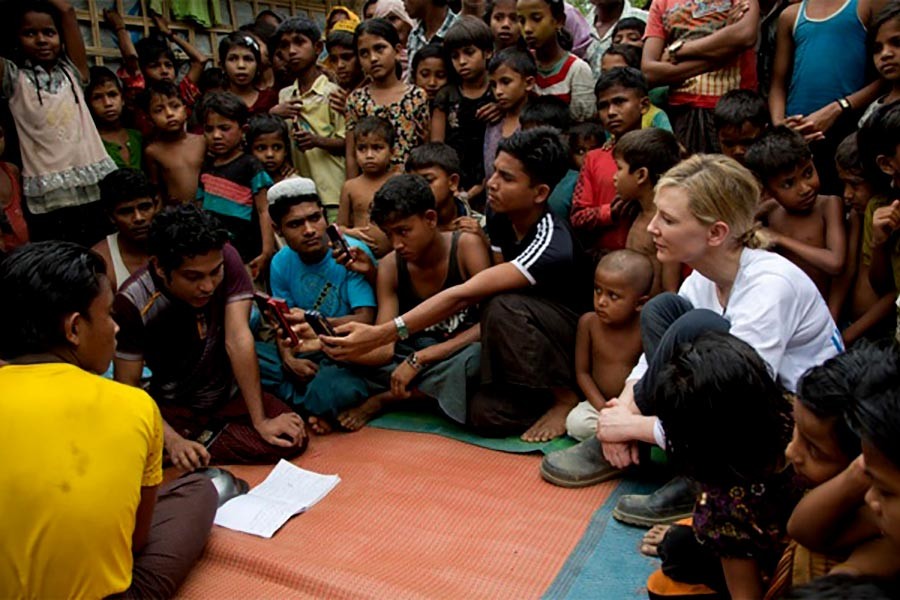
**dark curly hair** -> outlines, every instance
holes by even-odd
[[[649,396],[666,433],[668,453],[678,471],[703,483],[724,485],[757,480],[772,473],[784,458],[785,449],[792,436],[791,406],[770,372],[767,365],[752,347],[730,334],[722,332],[710,332],[702,335],[692,342],[679,347],[669,363],[662,368]]]
[[[229,234],[212,215],[193,205],[188,204],[166,208],[155,216],[151,225],[147,243],[149,255],[156,258],[159,267],[168,275],[182,264],[185,258],[202,255],[214,250],[221,250],[229,240]]]

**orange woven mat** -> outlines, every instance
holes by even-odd
[[[586,529],[592,514],[617,486],[616,481],[580,490],[565,490],[541,481],[538,471],[540,456],[498,453],[434,435],[366,428],[356,433],[314,437],[307,452],[295,461],[299,466],[320,473],[340,475],[342,481],[320,504],[291,520],[269,540],[215,527],[204,555],[179,592],[180,598],[474,598],[538,598],[553,580]],[[232,471],[254,486],[264,479],[271,467],[232,467]]]

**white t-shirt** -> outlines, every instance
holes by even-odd
[[[842,352],[844,348],[840,334],[821,295],[815,285],[802,270],[780,255],[763,250],[743,249],[740,259],[740,265],[727,304],[724,308],[718,300],[714,282],[695,271],[682,284],[678,294],[691,302],[695,308],[709,309],[722,315],[731,324],[730,333],[753,347],[768,365],[780,383],[788,390],[795,391],[802,375],[809,369]],[[639,380],[648,367],[643,354],[640,361],[629,376],[628,380]]]

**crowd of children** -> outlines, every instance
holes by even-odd
[[[12,19],[14,54],[0,60],[0,91],[17,132],[20,159],[0,165],[0,388],[31,403],[0,402],[5,421],[19,424],[2,446],[29,457],[0,477],[4,488],[29,491],[0,495],[0,508],[23,517],[0,543],[0,596],[171,595],[203,548],[216,504],[212,487],[196,474],[158,488],[163,463],[191,472],[217,463],[270,462],[302,453],[312,432],[354,431],[397,404],[434,409],[480,434],[543,442],[568,433],[580,445],[544,458],[540,474],[552,484],[580,488],[639,469],[676,476],[653,495],[621,497],[613,514],[622,521],[652,527],[640,549],[664,560],[648,584],[652,595],[730,595],[735,598],[850,597],[857,587],[873,598],[891,597],[900,579],[900,203],[900,8],[898,0],[805,0],[798,2],[652,0],[644,11],[619,0],[594,0],[587,19],[563,0],[499,0],[455,6],[445,0],[367,0],[361,12],[333,6],[323,31],[308,17],[283,18],[269,10],[219,41],[217,67],[153,11],[154,33],[136,41],[116,10],[103,12],[121,53],[121,69],[90,66],[74,9],[67,0],[23,2]],[[78,553],[67,524],[101,523],[112,543]],[[115,481],[129,483],[97,505],[85,499]],[[38,479],[28,469],[55,449],[72,459],[42,462]],[[666,450],[667,465],[650,467],[652,445]],[[59,423],[43,409],[61,401]],[[76,481],[89,462],[105,467]]]

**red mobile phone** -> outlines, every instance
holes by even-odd
[[[283,299],[273,298],[268,295],[261,292],[254,292],[254,300],[265,318],[269,315],[273,315],[278,322],[279,326],[283,329],[292,346],[296,346],[300,344],[300,339],[290,326],[286,316],[290,311],[286,303]]]
[[[352,255],[348,244],[344,238],[336,224],[331,224],[326,229],[326,233],[331,241],[333,247],[346,254],[352,259]]]

